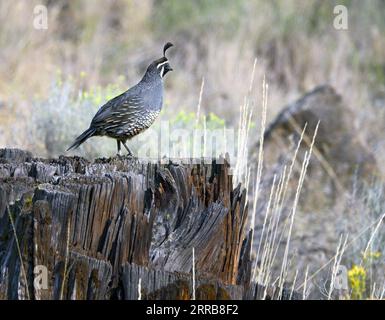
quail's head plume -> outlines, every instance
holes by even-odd
[[[151,126],[160,112],[163,104],[163,78],[172,69],[166,56],[166,51],[174,45],[168,42],[164,45],[162,57],[152,62],[148,67],[143,77],[140,82],[120,95],[112,99],[102,106],[100,108],[92,120],[89,128],[76,138],[73,144],[69,147],[67,151],[78,147],[89,138],[93,136],[107,136],[116,139],[117,143],[118,154],[120,154],[121,144],[125,147],[129,155],[133,155],[126,144],[127,140],[135,136]]]

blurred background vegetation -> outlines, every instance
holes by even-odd
[[[175,46],[168,54],[174,71],[166,76],[165,106],[160,119],[168,119],[174,128],[193,128],[202,82],[204,78],[201,113],[210,128],[238,127],[239,109],[248,93],[254,59],[257,58],[254,86],[250,98],[256,107],[252,121],[250,145],[254,146],[259,137],[260,110],[263,76],[269,85],[268,110],[268,122],[272,120],[286,105],[318,85],[327,83],[334,87],[354,114],[359,136],[374,153],[379,164],[385,160],[385,0],[329,0],[260,0],[240,1],[230,0],[190,1],[168,0],[37,0],[1,0],[0,8],[0,146],[28,149],[38,156],[51,157],[63,154],[73,139],[87,127],[95,112],[104,102],[132,86],[139,80],[149,63],[159,57],[164,43],[171,40]],[[298,217],[301,223],[310,217],[311,221],[302,228],[312,234],[312,226],[319,226],[333,245],[330,249],[333,253],[339,238],[333,221],[318,220],[323,216],[333,218],[340,211],[349,211],[339,226],[354,235],[380,217],[385,207],[383,184],[373,184],[365,190],[351,194],[351,201],[340,200],[333,208],[310,208]],[[355,298],[370,298],[370,287],[365,287],[365,281],[377,273],[378,289],[384,281],[384,227],[375,241],[371,258],[361,256],[371,232],[349,251],[344,262],[350,269],[349,277]],[[92,139],[74,153],[90,158],[113,155],[116,147],[114,142],[106,138]],[[38,3],[48,7],[48,30],[38,30],[33,27],[33,9]],[[336,30],[333,26],[335,4],[344,4],[348,9],[348,30]],[[329,259],[329,252],[317,253],[319,259],[315,268]],[[312,189],[322,198],[323,187],[313,181]],[[298,255],[309,255],[299,246],[294,248]],[[319,245],[320,239],[314,237],[312,250]],[[306,268],[304,264],[298,267],[302,271]]]
[[[74,0],[15,1],[5,0],[0,2],[0,62],[0,145],[27,148],[42,156],[54,156],[63,153],[70,141],[87,126],[96,109],[108,99],[136,83],[152,60],[160,55],[164,41],[174,41],[175,47],[169,54],[175,71],[166,78],[166,106],[163,116],[168,117],[180,111],[194,111],[197,106],[202,77],[205,81],[202,103],[202,114],[211,112],[223,119],[229,128],[238,121],[239,108],[247,92],[254,59],[258,58],[255,83],[259,87],[265,74],[270,87],[268,120],[272,119],[286,103],[319,84],[328,83],[334,86],[357,114],[364,134],[370,137],[380,127],[375,113],[366,112],[371,108],[382,106],[385,98],[385,5],[383,0],[362,1],[356,0],[336,1],[302,0],[270,1],[256,0],[248,1],[214,0],[181,1],[173,0],[130,0],[94,1]],[[333,8],[337,3],[346,5],[349,13],[349,30],[337,30],[333,28]],[[33,7],[42,3],[48,7],[48,30],[36,30],[33,26]],[[111,142],[103,140],[87,150],[81,150],[82,154],[91,157],[113,152]],[[259,102],[261,91],[257,86],[252,98]]]

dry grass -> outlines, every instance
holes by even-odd
[[[195,300],[196,298],[196,282],[195,265],[195,249],[193,246],[192,251],[192,277],[193,281],[192,286],[192,300]]]
[[[15,225],[14,220],[10,211],[9,206],[7,206],[6,211],[7,209],[8,217],[9,217],[12,228],[13,233],[18,255],[20,260],[20,266],[22,277],[24,282],[25,292],[27,299],[30,300],[30,294],[29,292],[27,276],[20,247],[20,245]]]
[[[305,181],[307,168],[312,152],[328,174],[338,183],[338,175],[313,145],[315,141],[306,135],[306,128],[297,127],[301,137],[289,162],[280,169],[268,187],[270,193],[264,198],[261,194],[265,163],[263,133],[266,126],[286,104],[317,85],[328,82],[340,93],[356,116],[359,128],[357,139],[364,140],[380,164],[384,162],[385,146],[383,137],[385,110],[385,18],[383,1],[373,0],[370,5],[358,0],[345,1],[349,11],[349,31],[337,31],[332,26],[333,2],[287,0],[283,1],[215,1],[187,4],[176,1],[88,1],[74,0],[65,5],[59,1],[49,2],[49,30],[41,31],[33,29],[31,15],[34,5],[49,1],[9,1],[0,1],[0,20],[5,22],[0,30],[1,62],[0,69],[0,146],[27,148],[41,156],[56,156],[62,154],[73,138],[84,130],[99,106],[137,81],[150,61],[158,56],[165,41],[173,41],[176,47],[170,54],[174,71],[166,80],[165,108],[161,119],[171,119],[178,110],[186,110],[196,113],[187,129],[201,127],[204,135],[203,156],[208,152],[209,126],[208,116],[212,111],[226,121],[222,129],[225,149],[227,145],[225,128],[238,128],[236,148],[238,155],[234,168],[234,183],[242,183],[254,191],[248,195],[253,204],[250,223],[257,246],[252,249],[256,262],[253,269],[253,278],[264,284],[291,282],[291,288],[301,291],[306,298],[312,286],[326,277],[331,282],[325,297],[333,296],[332,284],[338,265],[361,265],[364,254],[378,251],[385,256],[383,216],[385,205],[382,185],[369,185],[363,190],[338,190],[339,200],[332,208],[303,208],[299,197],[304,184],[314,191],[315,203],[324,203],[323,185],[315,181]],[[331,239],[329,249],[319,260],[306,261],[295,252],[302,248],[299,238],[310,216],[314,243]],[[115,154],[115,144],[107,139],[93,139],[76,153],[90,158]],[[385,290],[382,259],[370,263],[373,272],[368,297],[383,297]],[[322,239],[315,231],[320,220],[318,216],[329,215],[333,221],[320,229],[328,236]],[[259,143],[257,164],[250,163],[249,151]],[[308,145],[308,152],[301,164],[298,160],[300,143]],[[341,234],[349,234],[351,239],[344,247],[339,241]],[[182,156],[188,154],[187,148],[180,154],[172,147],[169,155]],[[264,213],[258,212],[260,203],[265,205]],[[263,228],[259,234],[254,229],[255,224]],[[134,150],[141,141],[133,141]],[[290,190],[295,182],[296,190]],[[292,208],[286,215],[286,207]]]
[[[68,278],[68,273],[70,269],[68,269],[68,264],[70,256],[70,242],[71,222],[71,217],[70,215],[67,219],[66,240],[65,253],[64,260],[64,264],[63,277],[60,290],[60,300],[63,300],[66,282],[67,276]]]
[[[141,288],[141,280],[143,279],[139,278],[138,283],[138,300],[142,300],[142,296],[140,295],[142,295]]]
[[[381,35],[384,25],[381,21],[381,3],[374,0],[369,8],[360,1],[351,1],[349,6],[350,18],[350,30],[345,32],[334,30],[330,19],[333,5],[329,3],[320,4],[315,1],[289,1],[275,4],[257,0],[229,6],[235,10],[231,21],[226,12],[213,7],[207,15],[202,15],[200,6],[193,14],[182,8],[175,9],[171,2],[161,6],[153,1],[116,1],[106,4],[100,0],[92,3],[76,0],[67,7],[57,2],[51,2],[49,9],[49,27],[47,31],[39,31],[32,28],[31,13],[36,2],[1,1],[0,12],[6,22],[1,30],[0,37],[2,64],[0,68],[0,97],[10,109],[4,111],[8,118],[22,120],[8,122],[7,127],[16,130],[4,130],[0,144],[37,149],[41,155],[45,155],[44,149],[36,148],[38,139],[29,140],[30,132],[25,129],[33,111],[31,100],[36,98],[40,101],[50,96],[50,86],[59,73],[72,78],[76,90],[86,90],[116,82],[118,76],[124,76],[123,90],[135,83],[149,61],[158,55],[163,41],[173,39],[176,45],[172,55],[175,72],[167,80],[167,100],[171,110],[195,109],[199,82],[205,77],[205,96],[202,105],[206,112],[213,111],[226,119],[228,127],[234,125],[239,113],[237,106],[247,94],[244,75],[249,75],[254,57],[258,56],[259,67],[255,73],[255,83],[261,83],[266,72],[272,94],[269,100],[268,121],[274,117],[281,107],[300,93],[326,82],[331,83],[340,93],[349,92],[345,97],[350,107],[357,112],[364,129],[360,134],[367,137],[377,121],[360,110],[366,110],[372,93],[367,90],[376,83],[375,93],[385,85],[380,78],[384,61],[385,41]],[[192,17],[196,14],[207,19],[198,23]],[[70,123],[72,119],[65,116],[61,121]],[[153,22],[155,13],[163,17]],[[74,130],[79,131],[83,129],[78,124]],[[167,24],[166,20],[175,21],[173,25]],[[253,96],[250,101],[254,102],[258,99]],[[167,34],[166,40],[159,34]],[[302,19],[295,19],[299,13]],[[211,14],[217,18],[213,22]]]

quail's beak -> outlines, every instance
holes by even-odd
[[[165,67],[165,71],[170,72],[168,71],[173,71],[173,70],[168,63],[167,65],[166,63]]]

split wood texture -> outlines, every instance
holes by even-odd
[[[141,299],[192,299],[192,248],[195,248],[196,299],[260,299],[266,290],[250,282],[251,261],[250,256],[250,234],[244,232],[247,216],[246,191],[239,186],[233,188],[229,165],[225,162],[180,164],[171,162],[166,164],[142,162],[136,159],[120,157],[96,160],[92,163],[80,157],[61,157],[49,160],[34,158],[31,153],[16,149],[0,149],[0,299],[138,299],[140,292]],[[269,288],[267,298],[275,298],[276,290]],[[289,294],[284,292],[284,299]]]

